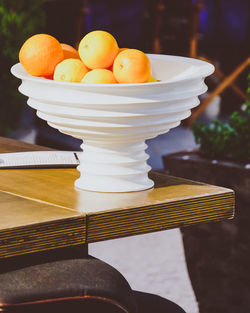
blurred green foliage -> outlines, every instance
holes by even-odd
[[[27,38],[35,34],[43,31],[45,24],[45,14],[43,10],[43,0],[0,0],[0,135],[5,135],[17,127],[21,113],[26,102],[26,98],[19,93],[17,89],[21,82],[10,74],[10,69],[12,65],[18,62],[18,54],[22,45]]]
[[[226,122],[215,120],[208,124],[200,122],[194,123],[192,127],[196,142],[200,145],[200,152],[205,156],[211,158],[228,158],[236,161],[249,162],[250,160],[250,75],[249,73],[248,78],[247,100],[243,112],[234,111]]]

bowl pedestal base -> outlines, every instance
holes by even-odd
[[[126,142],[122,141],[118,142],[92,141],[85,141],[81,146],[83,152],[80,157],[80,164],[77,168],[80,173],[80,178],[75,181],[75,185],[77,188],[91,191],[106,192],[127,192],[138,191],[153,188],[154,182],[148,178],[148,173],[151,168],[146,161],[149,157],[145,150],[147,146],[144,141],[136,142]]]

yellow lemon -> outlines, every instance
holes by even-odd
[[[110,67],[113,63],[114,60],[118,53],[119,49],[116,39],[109,33],[105,31],[97,30],[98,31],[93,31],[87,34],[80,42],[78,50],[80,57],[86,66],[91,69],[106,68]]]
[[[154,78],[155,77],[150,76],[148,82],[156,82],[159,81]]]
[[[81,82],[81,81],[85,75],[89,70],[88,69],[81,60],[69,58],[70,59],[66,59],[61,62],[56,66],[53,79],[56,81],[71,82]]]
[[[82,83],[91,84],[108,84],[117,83],[112,71],[105,69],[96,69],[89,71],[84,77],[82,80]]]

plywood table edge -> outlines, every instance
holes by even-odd
[[[145,206],[140,208],[136,208],[135,214],[132,214],[133,208],[128,209],[112,210],[112,212],[100,212],[87,214],[87,241],[88,243],[111,239],[119,238],[129,236],[182,227],[188,226],[194,224],[199,224],[204,222],[219,221],[233,218],[235,210],[235,198],[234,193],[231,189],[220,187],[226,192],[220,192],[215,195],[220,197],[206,196],[203,195],[195,197],[189,201],[178,200],[176,201],[167,202],[161,205],[149,206]],[[179,204],[179,209],[182,204],[187,205],[187,204],[192,205],[196,199],[203,200],[207,200],[208,207],[201,205],[194,208],[192,216],[190,214],[190,209],[188,212],[189,216],[185,218],[187,210],[183,209],[181,215],[179,210],[178,216],[173,213],[173,216],[168,221],[169,210],[173,204]],[[138,209],[145,212],[140,215]],[[213,206],[213,210],[209,209],[209,205]],[[108,214],[110,213],[114,213],[109,218]],[[222,201],[218,206],[218,199]],[[112,229],[116,229],[116,231],[112,231]],[[173,207],[171,212],[174,212]],[[128,210],[130,214],[128,216]]]
[[[31,224],[27,226],[22,226],[9,229],[9,230],[0,231],[0,259],[3,258],[18,255],[64,247],[80,244],[86,244],[86,218],[82,216],[77,217],[72,217],[60,219],[52,222],[46,222]]]
[[[4,228],[0,229],[0,259],[19,255],[59,248],[86,243],[86,216],[84,212],[77,212],[72,210],[68,210],[66,207],[62,207],[34,199],[30,199],[1,190],[1,192],[9,195],[14,198],[21,198],[33,203],[40,206],[44,205],[44,208],[52,209],[53,208],[60,209],[69,214],[68,216],[59,216],[53,219],[49,215],[48,219],[41,222],[33,221],[35,222],[29,221],[29,223],[21,225],[21,223],[17,226],[7,226]]]
[[[164,206],[164,207],[170,203],[174,203],[180,201],[187,202],[185,201],[190,202],[193,200],[200,199],[213,196],[214,199],[218,196],[220,199],[222,194],[223,195],[227,196],[228,195],[233,196],[235,202],[235,194],[234,190],[227,188],[221,187],[200,183],[205,186],[217,187],[217,191],[212,193],[207,193],[195,195],[189,196],[191,195],[183,196],[180,200],[180,197],[177,197],[169,199],[159,200],[160,201],[153,203],[155,204],[138,206],[137,207],[129,206],[121,208],[103,209],[96,211],[88,210],[84,211],[86,215],[86,217],[90,217],[94,215],[98,215],[107,214],[118,211],[132,210],[135,209],[135,210],[145,208],[154,208]]]

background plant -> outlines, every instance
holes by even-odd
[[[250,75],[249,73],[248,78],[247,100],[243,112],[234,111],[226,122],[225,121],[215,120],[208,124],[197,122],[193,124],[192,128],[196,143],[200,145],[200,153],[211,158],[227,158],[239,161],[250,161]]]
[[[0,135],[4,135],[16,128],[26,100],[26,98],[19,93],[17,89],[20,82],[10,74],[10,69],[12,65],[18,62],[18,52],[24,41],[30,36],[42,31],[45,24],[45,15],[43,9],[43,0],[0,0],[0,43],[1,47],[0,52],[0,95],[1,99],[0,104]]]

